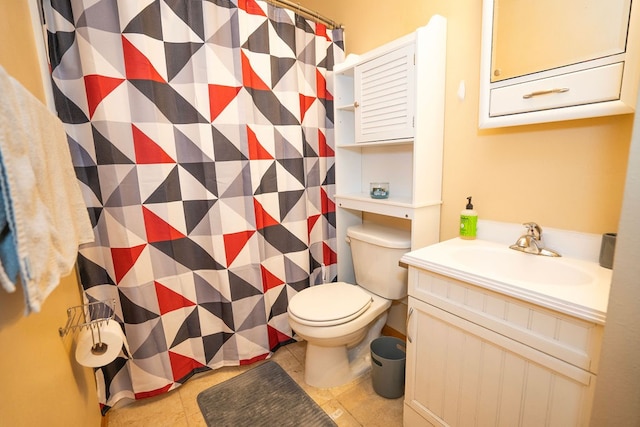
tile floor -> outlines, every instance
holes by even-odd
[[[344,386],[327,389],[320,389],[306,385],[303,379],[303,367],[306,342],[299,342],[279,348],[271,359],[279,364],[335,421],[339,427],[350,427],[355,426],[374,427],[378,426],[391,427],[402,426],[403,398],[387,399],[376,394],[372,386],[370,373]],[[108,414],[108,427],[206,427],[195,397],[202,391],[249,369],[254,366],[227,367],[192,378],[179,388],[163,395],[134,402],[126,406],[112,408]]]

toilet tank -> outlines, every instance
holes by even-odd
[[[394,300],[404,298],[407,294],[407,269],[398,266],[401,256],[410,250],[410,231],[387,227],[376,224],[367,223],[347,228],[347,234],[350,244],[354,268],[356,284],[381,297]]]

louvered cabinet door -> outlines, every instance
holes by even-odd
[[[414,57],[415,44],[410,44],[371,60],[360,65],[355,68],[355,142],[365,142],[412,139],[414,135],[415,87]]]

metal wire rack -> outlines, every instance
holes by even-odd
[[[114,309],[115,305],[115,299],[105,301],[97,301],[77,306],[71,307],[67,309],[67,321],[65,326],[59,328],[59,333],[62,338],[70,332],[84,328],[94,327],[98,328],[103,324],[114,318],[115,313]]]

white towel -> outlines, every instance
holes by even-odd
[[[15,79],[10,76],[0,66],[0,152],[4,174],[5,203],[9,203],[12,214],[9,222],[15,243],[20,276],[25,297],[26,313],[39,311],[44,300],[59,283],[60,278],[70,273],[76,260],[79,245],[93,241],[94,237],[87,210],[75,175],[65,132],[61,121]],[[5,273],[4,268],[0,268],[0,282],[7,291],[15,291],[15,285]]]

